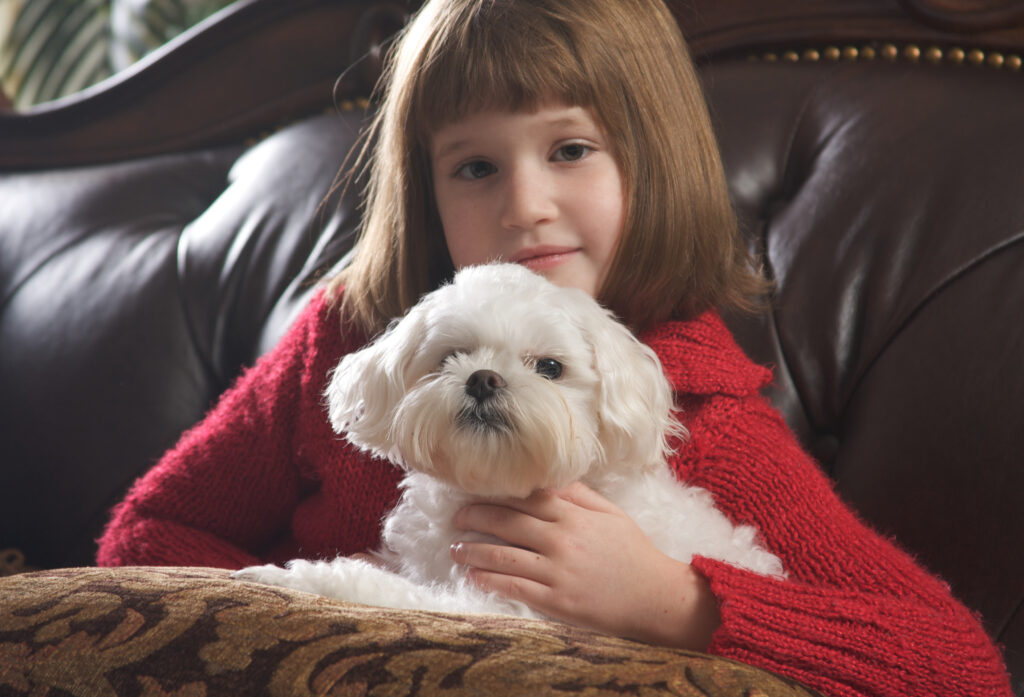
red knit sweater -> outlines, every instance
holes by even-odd
[[[1010,695],[1009,681],[997,651],[974,616],[951,597],[948,587],[919,568],[910,557],[864,525],[839,501],[820,469],[800,448],[782,419],[759,394],[771,374],[747,360],[716,313],[709,313],[691,322],[667,322],[642,337],[658,354],[676,390],[682,417],[691,435],[671,463],[681,478],[711,491],[719,507],[735,522],[756,525],[767,547],[782,559],[790,579],[778,581],[702,557],[694,560],[720,602],[722,622],[709,651],[771,670],[836,697],[848,695]],[[361,455],[331,431],[322,401],[327,375],[342,355],[358,348],[366,339],[353,331],[344,336],[337,316],[318,295],[278,346],[242,376],[211,413],[137,483],[116,511],[99,545],[98,562],[103,565],[195,565],[233,568],[296,557],[323,558],[363,551],[378,545],[380,517],[395,503],[400,472],[388,463]]]

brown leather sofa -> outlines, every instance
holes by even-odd
[[[256,357],[275,343],[324,272],[342,260],[359,225],[357,200],[332,194],[332,185],[366,111],[383,41],[402,22],[406,5],[382,0],[242,0],[133,68],[78,96],[24,113],[0,112],[0,546],[7,572],[49,569],[0,579],[0,659],[0,694],[25,694],[44,685],[79,694],[130,694],[202,684],[209,694],[241,694],[254,684],[271,694],[325,694],[336,688],[484,694],[562,684],[599,691],[610,685],[698,694],[808,694],[799,686],[706,657],[649,649],[564,627],[513,621],[498,625],[409,613],[373,613],[283,591],[244,591],[215,571],[144,569],[113,572],[88,568],[109,507]],[[847,501],[945,579],[1003,646],[1017,695],[1024,695],[1024,74],[1024,10],[1021,3],[975,1],[962,11],[941,0],[824,0],[819,3],[691,0],[673,6],[699,61],[737,209],[752,246],[761,253],[778,289],[770,312],[729,320],[748,351],[776,369],[771,396]]]

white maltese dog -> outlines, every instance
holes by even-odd
[[[686,437],[685,429],[673,418],[672,392],[654,352],[582,290],[560,288],[519,265],[497,264],[462,269],[451,283],[427,295],[366,348],[344,357],[333,373],[326,395],[332,427],[355,445],[406,470],[400,502],[383,520],[382,545],[371,560],[351,558],[250,567],[233,575],[237,578],[293,588],[369,605],[454,612],[489,612],[540,617],[526,605],[477,589],[465,580],[465,567],[450,560],[449,547],[457,541],[495,540],[487,536],[455,529],[454,513],[470,502],[503,497],[525,497],[538,488],[559,488],[580,480],[623,509],[665,555],[687,563],[695,554],[719,559],[765,575],[785,576],[780,560],[759,545],[754,527],[733,525],[718,509],[708,491],[679,482],[666,464],[669,436]]]

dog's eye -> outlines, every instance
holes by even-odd
[[[464,353],[464,351],[460,350],[453,350],[446,354],[440,361],[439,366],[442,367],[448,363],[452,359]]]
[[[552,380],[558,379],[562,375],[563,367],[557,360],[550,358],[542,358],[536,361],[535,368],[536,372],[546,378]]]

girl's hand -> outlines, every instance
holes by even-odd
[[[510,546],[467,542],[454,544],[451,551],[454,561],[470,566],[469,579],[479,587],[522,602],[544,614],[574,624],[654,644],[705,651],[720,620],[717,603],[706,580],[688,564],[671,559],[658,550],[636,524],[616,506],[583,484],[575,483],[561,490],[537,490],[527,498],[468,505],[457,512],[453,522],[459,529],[491,534],[508,542]]]

